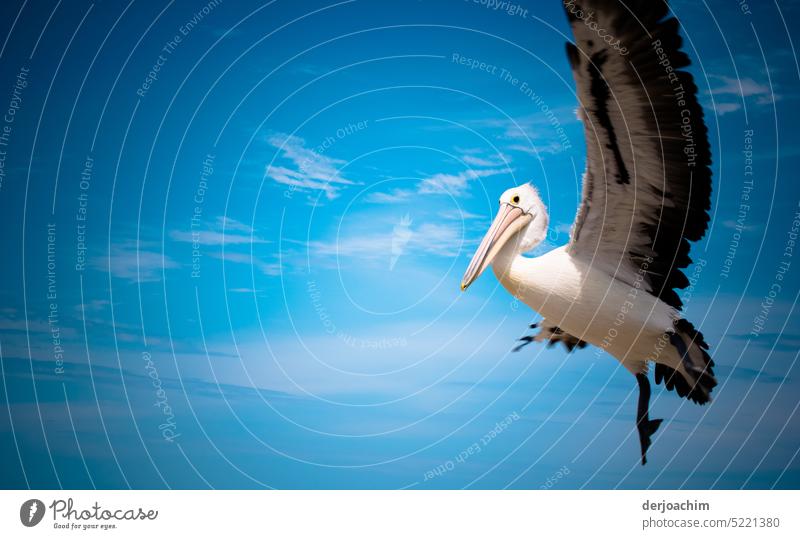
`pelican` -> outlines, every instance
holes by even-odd
[[[499,200],[499,211],[468,266],[460,286],[464,291],[490,266],[503,288],[542,316],[537,333],[524,338],[518,349],[530,342],[561,342],[570,350],[590,344],[610,353],[636,378],[639,392],[636,419],[643,465],[647,462],[646,453],[662,420],[649,418],[650,383],[648,376],[649,364],[654,364],[655,382],[700,405],[709,402],[716,382],[705,338],[681,314],[682,302],[676,291],[690,284],[681,269],[690,266],[689,242],[701,239],[708,227],[711,189],[710,149],[692,75],[680,69],[691,63],[681,48],[678,20],[669,16],[665,0],[564,0],[564,5],[575,42],[567,44],[567,56],[574,76],[587,149],[581,201],[568,243],[537,257],[523,257],[547,237],[548,213],[537,190],[530,183],[506,190]]]

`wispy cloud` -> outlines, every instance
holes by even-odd
[[[772,92],[768,86],[748,77],[742,78],[738,78],[719,75],[714,75],[713,79],[717,80],[720,84],[710,90],[710,94],[724,98],[726,96],[735,96],[742,99],[747,98],[753,98],[756,105],[769,105],[781,99],[781,96]],[[741,101],[737,102],[719,102],[708,105],[713,107],[718,117],[728,113],[740,110],[743,106]]]
[[[477,219],[482,219],[486,217],[480,215],[468,212],[462,209],[457,209],[455,210],[447,210],[439,213],[440,217],[451,220],[462,221]]]
[[[326,147],[322,146],[313,149],[307,148],[305,140],[296,136],[278,133],[267,136],[267,143],[279,152],[278,160],[284,161],[283,165],[267,165],[265,173],[267,177],[280,184],[286,185],[293,189],[308,191],[323,191],[328,199],[333,199],[338,195],[338,191],[345,186],[357,183],[341,176],[339,170],[347,162],[324,154]]]
[[[71,328],[55,326],[51,326],[46,319],[36,319],[31,316],[28,320],[17,318],[8,318],[0,315],[0,331],[7,332],[24,332],[33,333],[52,334],[54,327],[60,332],[62,337],[72,337],[76,336],[76,332]]]
[[[381,204],[392,204],[406,202],[418,195],[448,195],[457,197],[464,195],[468,188],[470,182],[478,179],[507,174],[513,174],[513,168],[496,166],[492,168],[473,168],[454,173],[437,173],[423,176],[414,187],[406,188],[398,188],[384,192],[374,192],[365,197],[366,202]]]
[[[371,193],[365,197],[366,201],[371,203],[386,204],[392,204],[406,201],[416,193],[416,189],[394,189],[387,192],[377,192]]]
[[[783,99],[783,96],[778,94],[769,94],[765,95],[761,95],[756,98],[756,103],[760,105],[769,105],[775,102]]]
[[[219,227],[227,230],[243,232],[249,234],[253,234],[254,230],[251,226],[236,220],[227,216],[219,216],[216,221],[218,226]]]
[[[104,272],[109,270],[114,277],[135,282],[146,282],[157,281],[161,279],[162,271],[181,267],[178,263],[168,256],[155,250],[156,246],[150,242],[143,242],[126,241],[111,246],[110,253],[106,256],[94,257],[90,263],[93,268]]]
[[[393,239],[396,244],[396,235],[392,226],[383,231],[365,231],[353,232],[334,241],[313,241],[308,244],[309,250],[320,256],[350,257],[365,260],[385,260],[389,265],[393,256]],[[470,240],[464,239],[462,228],[454,223],[433,223],[429,222],[414,226],[408,223],[403,248],[403,254],[421,253],[442,257],[451,257],[456,255],[463,244],[469,244]]]
[[[546,142],[540,142],[525,144],[513,144],[506,147],[510,151],[516,151],[528,154],[529,155],[538,156],[542,154],[556,154],[562,152],[564,148],[563,144],[561,142],[553,141],[548,141]]]
[[[532,154],[535,148],[539,153],[558,153],[573,147],[564,129],[566,125],[577,123],[578,119],[574,112],[574,106],[555,109],[548,109],[548,113],[539,113],[526,115],[514,118],[487,118],[469,122],[477,128],[493,130],[498,132],[497,138],[511,142],[509,146],[502,149],[509,152],[516,151]]]
[[[722,226],[729,229],[735,230],[752,231],[761,229],[764,226],[761,224],[739,224],[736,220],[730,219],[722,222]]]
[[[731,338],[744,341],[748,341],[754,346],[765,348],[775,348],[776,350],[789,351],[793,352],[800,348],[800,334],[790,333],[761,333],[758,337],[754,338],[751,334],[728,334],[727,336]]]
[[[714,76],[722,83],[718,86],[711,89],[711,93],[715,95],[737,95],[743,97],[747,97],[757,95],[768,95],[771,93],[768,86],[758,83],[750,78],[736,78],[724,76]]]
[[[481,169],[470,169],[454,174],[442,173],[438,173],[423,179],[420,183],[418,189],[418,193],[423,194],[442,194],[461,195],[466,189],[469,181],[493,176],[512,173],[513,169],[506,167],[501,168]]]
[[[564,223],[560,223],[552,224],[551,225],[552,230],[558,234],[570,234],[573,224],[572,222],[568,222]]]
[[[209,256],[225,261],[233,263],[249,265],[254,267],[259,270],[262,274],[270,276],[276,276],[281,274],[281,266],[276,262],[267,262],[254,255],[247,253],[227,252],[221,252],[213,253]]]
[[[715,103],[714,109],[716,112],[717,116],[722,116],[728,113],[737,111],[742,108],[740,103]]]
[[[474,166],[497,166],[512,161],[514,151],[534,155],[546,153],[555,154],[571,149],[573,145],[565,129],[568,126],[579,123],[574,104],[560,106],[547,108],[541,112],[514,117],[501,118],[496,116],[466,120],[464,123],[470,127],[483,132],[489,132],[490,138],[506,145],[502,146],[501,151],[496,151],[493,157],[482,157],[482,150],[457,148],[457,151],[468,156],[465,162]],[[450,126],[437,126],[431,129],[445,130],[454,128]],[[492,165],[486,163],[492,161]]]
[[[495,167],[502,166],[511,160],[508,156],[502,156],[498,159],[493,159],[471,155],[461,155],[461,160],[468,165],[479,167]]]
[[[255,235],[255,231],[250,226],[235,220],[228,217],[218,217],[213,225],[205,229],[189,230],[174,230],[169,233],[169,237],[175,241],[209,246],[214,245],[227,245],[261,243],[268,243],[268,241]]]
[[[89,314],[105,313],[110,308],[111,304],[109,300],[92,299],[82,304],[75,305],[74,310],[76,316],[79,316]]]
[[[254,266],[257,270],[266,275],[274,276],[280,274],[280,265],[275,262],[267,262],[250,253],[245,246],[257,244],[267,244],[272,242],[259,236],[251,226],[226,216],[219,216],[211,225],[204,229],[180,230],[174,230],[169,233],[169,237],[176,242],[188,243],[205,247],[204,253],[213,258],[229,262]],[[244,249],[249,252],[240,252]]]

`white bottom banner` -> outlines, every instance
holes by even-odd
[[[591,537],[705,537],[800,537],[798,491],[1,491],[0,530],[2,537],[165,537],[175,534],[195,533],[203,537],[225,534],[229,537],[272,536],[283,538],[339,537],[348,538],[470,537],[526,538],[547,536],[574,537],[582,532]]]

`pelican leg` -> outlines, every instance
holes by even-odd
[[[646,453],[651,444],[651,435],[655,433],[663,419],[649,420],[649,403],[651,391],[650,384],[646,374],[636,374],[639,389],[639,393],[636,423],[640,441],[642,460],[642,465],[646,465]]]

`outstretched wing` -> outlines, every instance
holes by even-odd
[[[711,189],[710,146],[692,75],[681,70],[691,62],[682,50],[677,19],[668,17],[668,6],[664,0],[564,0],[564,5],[576,44],[567,44],[567,54],[576,83],[587,148],[587,163],[583,181],[583,195],[568,248],[570,253],[581,257],[624,282],[644,288],[678,310],[683,305],[675,289],[685,288],[689,281],[681,270],[690,264],[689,241],[700,240],[708,227]]]

